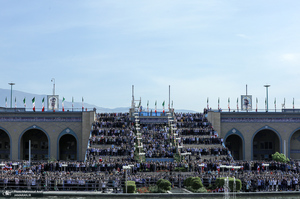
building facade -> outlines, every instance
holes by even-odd
[[[212,122],[214,129],[218,132],[220,136],[224,138],[224,142],[231,152],[233,157],[240,160],[267,160],[271,159],[271,155],[277,152],[284,153],[288,157],[294,159],[300,159],[300,113],[292,112],[225,112],[209,111],[207,116],[209,121]]]
[[[61,160],[84,160],[92,125],[95,120],[95,111],[77,112],[36,112],[0,111],[0,159],[13,160],[29,160],[29,151],[31,152],[31,160],[46,160],[50,159]],[[30,151],[29,148],[29,142],[31,146]]]

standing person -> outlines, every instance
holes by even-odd
[[[34,175],[31,179],[31,185],[34,190],[36,187],[36,179]]]
[[[257,185],[259,193],[261,191],[261,187],[262,181],[259,177],[257,180]]]
[[[8,179],[7,175],[6,177],[5,175],[4,182],[4,189],[7,189]]]
[[[278,191],[278,187],[277,180],[276,178],[273,178],[273,188],[274,186],[273,191]]]
[[[265,190],[268,191],[269,191],[269,180],[266,176],[264,179],[265,183]]]
[[[273,191],[273,183],[272,178],[269,178],[269,190],[272,191]]]
[[[292,181],[289,177],[287,180],[287,190],[290,191],[291,189]]]
[[[98,191],[101,191],[102,193],[102,179],[100,177],[98,180]]]
[[[27,186],[27,190],[31,190],[31,185],[32,184],[31,180],[32,182],[31,177],[28,176],[26,180]]]
[[[298,179],[298,177],[294,177],[295,189],[297,192],[299,190]]]
[[[19,190],[20,186],[19,188],[19,180],[20,182],[19,177],[15,177],[15,185],[17,190]]]
[[[277,179],[278,184],[277,182],[278,186],[278,191],[282,191],[282,179],[283,178],[279,177]]]

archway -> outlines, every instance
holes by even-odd
[[[280,152],[280,140],[277,134],[273,131],[269,129],[264,129],[256,133],[253,139],[253,160],[270,160],[273,158],[270,156],[276,152]]]
[[[59,141],[59,159],[62,160],[77,160],[77,143],[76,139],[73,135],[69,134],[66,134],[62,136]]]
[[[10,139],[8,135],[4,130],[0,129],[0,159],[5,160],[9,160],[10,158]]]
[[[48,160],[49,156],[48,151],[49,144],[48,146],[48,138],[46,134],[41,130],[37,129],[29,129],[22,135],[20,145],[20,159],[27,160],[29,160],[29,140],[31,140],[31,160]]]
[[[298,130],[294,132],[290,139],[290,158],[294,159],[295,160],[299,160],[300,158],[300,130]]]
[[[232,134],[227,137],[225,141],[225,146],[228,148],[231,153],[231,154],[235,161],[236,160],[243,160],[243,145],[242,138],[239,136],[235,134]]]

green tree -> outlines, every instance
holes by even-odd
[[[126,185],[127,187],[127,193],[135,193],[136,189],[136,186],[135,181],[127,181],[127,185],[125,182],[125,185],[123,189],[123,192],[126,193]]]
[[[277,152],[276,153],[272,155],[272,159],[275,161],[285,163],[289,162],[289,160],[284,154]]]
[[[168,180],[162,179],[161,179],[157,182],[157,186],[161,189],[165,191],[170,191],[171,189],[171,184]]]
[[[202,188],[203,186],[201,179],[198,177],[194,177],[191,182],[191,187],[196,190]]]
[[[185,179],[183,183],[185,185],[183,186],[189,187],[187,186],[191,186],[191,184],[193,177],[189,177]]]
[[[229,182],[229,187],[232,192],[233,190],[234,181],[236,184],[236,191],[240,191],[242,187],[242,184],[240,179],[228,178]],[[224,187],[225,182],[225,178],[227,177],[221,177],[223,178],[218,178],[216,179],[216,183],[217,187]]]

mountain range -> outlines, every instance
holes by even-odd
[[[24,103],[23,101],[25,97],[26,109],[27,110],[32,110],[33,107],[32,100],[35,96],[35,102],[37,111],[42,109],[42,101],[44,97],[45,99],[45,107],[47,107],[47,95],[41,95],[29,93],[24,92],[16,90],[13,90],[13,95],[12,106],[14,109],[15,105],[15,103],[17,108],[24,108]],[[90,110],[94,108],[95,108],[97,113],[112,113],[129,112],[130,107],[119,107],[111,109],[111,108],[100,107],[95,105],[84,102],[84,109],[86,109]],[[11,106],[11,90],[9,89],[1,89],[0,87],[0,107],[6,107],[6,103],[8,108]],[[72,108],[72,102],[70,101],[65,100],[64,103],[65,110],[71,110]],[[81,110],[82,106],[82,102],[78,102],[74,101],[73,103],[75,111],[76,110]],[[196,113],[193,110],[175,109],[176,112],[188,113]],[[59,100],[59,107],[61,111],[62,101],[62,97],[60,97]],[[7,102],[6,100],[7,97]]]

